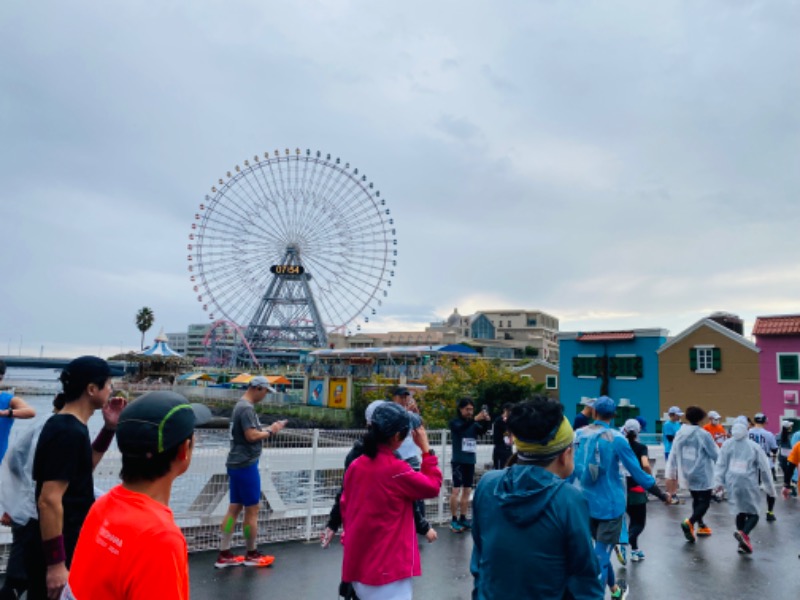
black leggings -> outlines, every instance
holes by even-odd
[[[646,525],[647,507],[646,503],[641,504],[627,505],[626,511],[629,517],[628,536],[630,545],[632,550],[638,550],[638,537],[643,531]]]
[[[700,491],[690,491],[693,501],[692,508],[694,509],[689,521],[693,524],[699,523],[702,526],[704,526],[703,518],[708,510],[711,502],[712,490],[704,490]]]
[[[736,528],[746,534],[749,535],[751,531],[755,528],[759,520],[759,516],[757,514],[739,513],[736,517]]]

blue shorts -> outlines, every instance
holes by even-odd
[[[247,467],[237,468],[228,468],[227,471],[229,479],[230,501],[231,504],[240,504],[246,507],[260,504],[261,486],[260,473],[258,467],[258,462]]]

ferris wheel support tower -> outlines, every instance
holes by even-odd
[[[327,335],[310,286],[311,275],[305,269],[300,258],[300,252],[296,246],[289,245],[281,265],[271,265],[272,279],[246,331],[245,338],[259,347],[267,347],[284,344],[294,344],[315,347],[323,347],[327,345]]]

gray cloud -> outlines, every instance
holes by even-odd
[[[562,327],[601,328],[660,325],[678,331],[711,309],[722,308],[751,318],[761,312],[799,312],[800,280],[795,266],[800,147],[800,64],[795,38],[800,12],[794,3],[728,2],[642,4],[631,1],[589,5],[511,2],[502,9],[477,3],[300,3],[267,6],[255,1],[238,3],[235,10],[210,3],[187,5],[16,3],[5,8],[0,30],[2,88],[0,94],[0,179],[3,184],[0,218],[5,226],[4,309],[0,314],[0,343],[23,335],[35,352],[43,342],[53,347],[138,346],[132,315],[141,305],[152,305],[160,325],[171,331],[205,319],[188,280],[186,243],[193,214],[215,180],[253,154],[289,147],[320,149],[360,166],[390,202],[400,238],[397,278],[379,313],[386,323],[415,325],[466,307],[542,307],[562,317]]]

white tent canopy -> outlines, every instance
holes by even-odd
[[[159,334],[155,339],[153,345],[149,346],[139,353],[140,355],[149,356],[179,357],[183,356],[172,349],[168,344],[168,337],[164,334],[163,327]]]

